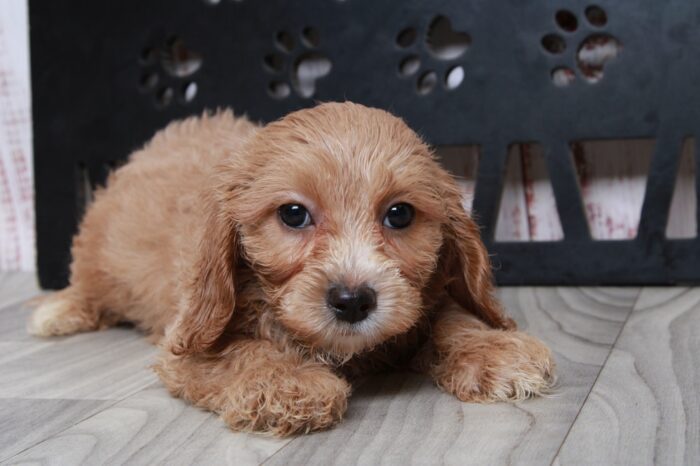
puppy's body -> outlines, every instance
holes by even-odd
[[[94,203],[88,209],[72,247],[71,287],[58,294],[67,297],[65,312],[71,315],[72,319],[57,319],[51,314],[64,311],[56,307],[40,308],[29,325],[39,334],[64,334],[110,324],[117,320],[130,320],[158,338],[175,318],[185,281],[203,234],[207,213],[203,207],[212,188],[216,167],[225,162],[235,165],[241,146],[259,129],[244,118],[234,119],[230,111],[213,116],[205,116],[174,123],[159,133],[143,149],[132,154],[129,162],[110,176],[107,189],[97,190]],[[84,320],[79,322],[74,316],[79,309]]]
[[[436,164],[426,146],[401,121],[383,111],[347,104],[328,104],[295,113],[263,128],[226,112],[171,124],[110,177],[107,189],[98,192],[74,241],[70,287],[52,297],[35,311],[29,326],[38,335],[56,335],[96,329],[124,320],[133,321],[160,341],[163,349],[156,371],[172,393],[220,414],[234,429],[264,431],[282,435],[328,427],[343,417],[351,387],[345,377],[408,364],[432,374],[438,385],[463,400],[485,401],[521,399],[544,391],[551,381],[552,363],[548,350],[536,340],[517,331],[492,296],[490,266],[477,229],[461,208],[459,191],[449,175]],[[355,303],[360,288],[373,296],[360,318],[348,320],[343,303]],[[308,211],[308,224],[290,228],[280,211],[291,204]],[[395,229],[386,212],[408,203],[415,214],[407,225]],[[330,292],[340,287],[355,300],[333,305]]]

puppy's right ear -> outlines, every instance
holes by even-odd
[[[191,277],[185,284],[184,296],[179,315],[169,339],[170,343],[169,348],[172,353],[178,355],[202,353],[211,350],[223,332],[233,313],[235,305],[235,271],[239,247],[238,234],[234,220],[222,207],[222,202],[212,199],[208,203],[210,208],[203,235],[199,244]]]

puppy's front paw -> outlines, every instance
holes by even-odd
[[[269,433],[278,436],[285,436],[328,428],[340,421],[347,408],[347,401],[351,388],[347,382],[323,367],[308,367],[296,369],[285,374],[277,374],[273,377],[253,377],[227,390],[228,406],[220,415],[234,430]]]
[[[516,401],[544,394],[550,389],[554,382],[554,362],[549,349],[537,339],[520,332],[488,331],[477,331],[460,341],[456,341],[448,348],[442,348],[440,361],[432,368],[432,374],[438,386],[463,401],[479,402]]]

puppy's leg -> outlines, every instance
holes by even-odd
[[[516,331],[495,330],[458,308],[456,304],[451,304],[441,311],[433,328],[433,349],[431,373],[438,386],[463,401],[486,402],[511,400],[515,401],[546,393],[553,383],[554,362],[549,349],[539,340],[524,333]]]
[[[100,315],[88,305],[87,301],[80,292],[71,286],[59,292],[41,299],[39,304],[28,321],[28,332],[37,336],[50,336],[67,335],[79,332],[95,330],[100,327]]]
[[[171,393],[201,407],[218,413],[233,430],[263,432],[283,436],[328,428],[340,420],[346,409],[351,387],[346,381],[335,374],[326,366],[319,363],[306,361],[296,352],[285,353],[278,350],[267,340],[241,340],[235,344],[229,352],[221,357],[189,356],[175,356],[170,353],[163,353],[155,369]]]

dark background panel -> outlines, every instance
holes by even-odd
[[[607,24],[600,28],[586,22],[584,12],[590,1],[458,0],[449,1],[335,0],[222,0],[214,5],[201,0],[127,0],[116,2],[30,0],[30,16],[39,276],[43,287],[59,288],[67,284],[70,242],[82,212],[83,173],[93,185],[103,183],[109,165],[123,160],[170,120],[226,106],[263,123],[319,101],[351,100],[389,110],[402,117],[431,144],[479,144],[483,148],[474,205],[488,246],[494,255],[500,284],[599,284],[700,283],[700,241],[667,241],[663,236],[683,136],[695,134],[700,110],[700,3],[687,1],[613,0],[594,2],[607,13]],[[638,238],[631,241],[591,241],[567,145],[574,140],[641,137],[657,139]],[[563,242],[497,244],[492,240],[502,188],[506,148],[511,142],[536,141],[543,146],[565,235]],[[289,83],[297,59],[309,53],[321,54],[333,62],[329,75],[319,80],[313,97],[302,97],[293,90],[286,99],[271,98],[268,85],[274,81]],[[586,83],[576,65],[578,45],[593,34],[613,34],[623,45],[622,53],[604,68],[605,78],[595,84]],[[438,59],[427,49],[425,40],[430,24],[439,16],[448,17],[454,30],[467,32],[472,40],[466,53],[447,61]],[[176,37],[203,59],[200,69],[184,79],[168,75],[159,56]],[[435,89],[425,96],[416,93],[416,76],[400,77],[398,63],[413,53],[421,59],[420,74],[433,69],[439,77]],[[549,73],[559,65],[575,69],[578,77],[569,87],[554,87]],[[564,53],[546,53],[540,42],[545,33],[559,33],[567,43]],[[559,9],[569,9],[579,19],[576,32],[561,31],[554,18]],[[450,91],[443,84],[444,73],[457,64],[466,70],[463,83]],[[303,46],[299,36],[308,26],[317,29],[321,41],[315,49]],[[289,53],[281,53],[274,40],[281,30],[291,34],[295,44]],[[396,44],[397,35],[406,28],[415,28],[416,41],[405,49]],[[282,72],[275,74],[264,68],[264,58],[271,53],[279,54]],[[180,102],[179,92],[192,80],[198,87],[193,102]],[[174,98],[166,107],[157,105],[161,85],[172,86]],[[158,74],[159,84],[149,91],[140,83],[148,73]],[[148,62],[148,49],[157,51],[153,63]]]

